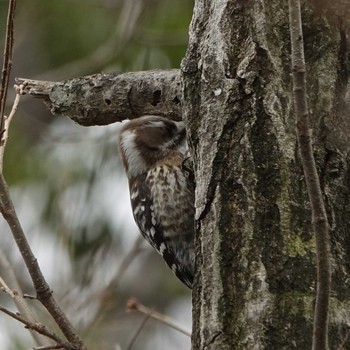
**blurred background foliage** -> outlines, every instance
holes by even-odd
[[[145,315],[126,312],[126,301],[133,296],[144,304],[173,317],[186,328],[191,328],[191,306],[190,293],[173,275],[158,255],[141,239],[132,218],[126,180],[118,158],[116,143],[119,125],[86,128],[76,125],[67,118],[55,118],[47,110],[43,103],[24,95],[11,127],[9,143],[5,155],[5,173],[21,222],[40,265],[57,298],[90,349],[127,349]],[[193,0],[33,0],[18,1],[15,25],[15,42],[11,86],[17,77],[57,81],[100,72],[121,72],[138,70],[178,68],[187,46],[188,30],[193,8]],[[190,349],[190,338],[153,320],[148,321],[131,349]],[[1,235],[0,253],[12,266],[23,292],[29,294],[34,293],[29,277],[5,222],[2,218],[0,223]],[[29,333],[19,323],[0,313],[0,350],[31,349],[35,344]],[[0,0],[0,49],[3,50],[8,0]],[[54,327],[53,323],[36,301],[29,301],[29,305],[43,322]],[[0,303],[15,311],[12,300],[4,293],[0,293]],[[10,88],[6,113],[10,110],[15,95]],[[6,280],[9,270],[0,263],[0,276]]]

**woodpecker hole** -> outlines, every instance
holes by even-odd
[[[175,104],[179,104],[180,103],[180,99],[176,96],[175,97],[173,100],[173,101]]]
[[[106,99],[104,100],[107,105],[111,105],[111,100],[110,99]]]
[[[154,106],[158,106],[156,105],[161,102],[161,90],[157,90],[153,92],[153,99],[151,104]]]

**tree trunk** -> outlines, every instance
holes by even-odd
[[[313,313],[316,287],[315,240],[312,230],[310,207],[297,147],[294,124],[290,61],[290,46],[288,18],[288,2],[277,0],[248,1],[228,0],[206,1],[200,0],[195,3],[188,50],[182,65],[184,91],[182,109],[192,143],[196,177],[197,273],[193,295],[193,349],[245,350],[250,349],[311,349]],[[330,348],[350,349],[350,340],[346,342],[349,330],[350,314],[350,162],[349,152],[350,116],[350,45],[348,24],[337,13],[316,11],[309,3],[304,3],[302,9],[310,112],[314,141],[314,149],[331,228],[333,263],[333,282],[330,309]]]

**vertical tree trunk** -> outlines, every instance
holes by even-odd
[[[182,65],[184,88],[183,114],[188,124],[196,167],[197,277],[193,295],[193,349],[245,350],[250,349],[311,349],[312,335],[312,321],[316,287],[315,240],[312,232],[310,208],[295,138],[290,67],[290,42],[288,28],[288,2],[277,0],[221,0],[211,1],[197,0],[190,30],[189,48]],[[349,154],[350,114],[350,45],[348,24],[327,12],[328,18],[317,12],[306,1],[302,8],[310,110],[315,152],[331,228],[333,263],[333,281],[330,311],[330,348],[337,349],[346,338],[350,319],[350,162]],[[350,349],[350,340],[342,348]]]

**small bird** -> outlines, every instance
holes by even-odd
[[[191,169],[183,163],[188,162],[189,156],[185,127],[183,122],[175,122],[159,116],[144,116],[130,121],[122,127],[119,139],[119,151],[128,178],[131,204],[135,221],[145,239],[155,248],[175,274],[187,287],[192,288],[194,276],[194,263],[195,259],[194,246],[194,178]]]

